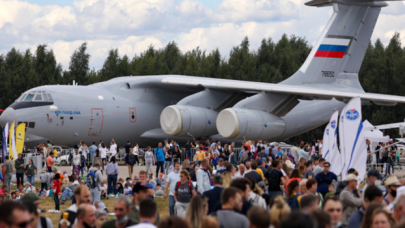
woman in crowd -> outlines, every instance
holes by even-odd
[[[55,211],[52,212],[56,213],[60,213],[60,207],[59,194],[61,191],[61,190],[60,174],[56,173],[54,176],[53,180],[52,191],[54,197],[55,207]]]
[[[202,160],[206,158],[206,155],[204,151],[202,151],[200,147],[197,147],[196,150],[195,161],[196,165],[200,165],[202,161]]]
[[[189,224],[183,219],[179,217],[173,216],[171,216],[159,222],[159,224],[157,228],[189,228]]]
[[[197,181],[196,178],[196,174],[199,169],[199,165],[196,164],[194,167],[194,170],[190,172],[190,177],[191,181],[195,182]]]
[[[105,210],[101,209],[97,209],[96,212],[96,224],[95,222],[96,228],[101,228],[102,224],[106,221],[107,221],[108,217],[107,216],[107,212]]]
[[[285,188],[288,189],[288,185],[292,182],[290,181],[297,180],[299,182],[301,181],[300,174],[299,176],[299,171],[298,169],[294,169],[291,173],[291,175],[289,179],[286,184]]]
[[[178,216],[182,218],[183,218],[185,212],[188,208],[192,197],[196,195],[196,191],[192,183],[189,179],[189,175],[188,171],[184,170],[183,169],[180,173],[180,180],[181,181],[177,182],[174,194],[174,198],[176,202],[177,217]]]
[[[86,144],[82,141],[80,141],[80,145],[79,152],[82,152],[82,154],[85,158],[85,160],[86,162],[89,154],[88,151],[88,148]],[[86,166],[86,164],[85,162],[84,168],[88,168]]]
[[[371,203],[370,203],[366,210],[364,214],[363,220],[360,228],[369,228],[373,226],[373,218],[374,212],[378,211],[382,209],[383,209],[383,205],[381,203],[373,202]]]
[[[190,165],[190,161],[188,160],[184,160],[184,161],[182,165],[182,170],[184,170],[189,171]]]
[[[297,198],[299,195],[298,196],[299,188],[299,182],[296,180],[292,180],[288,186],[287,191],[287,200],[288,204],[292,211],[293,210],[299,210],[299,203]]]
[[[133,143],[133,148],[132,152],[135,156],[135,164],[138,164],[139,166],[139,147],[138,143],[134,142],[136,143]],[[145,155],[145,160],[146,158],[146,153]],[[149,171],[147,170],[146,170],[147,172]]]
[[[270,210],[270,216],[271,224],[274,228],[278,228],[280,227],[280,223],[283,218],[291,212],[291,210],[286,202],[282,196],[277,196],[274,200],[274,201]]]
[[[319,206],[320,210],[322,208],[323,200],[324,200],[322,194],[316,192],[318,187],[318,183],[317,183],[316,179],[309,179],[306,184],[307,192],[308,194],[312,194],[318,197],[319,202]]]
[[[188,221],[191,226],[190,228],[199,228],[202,222],[206,216],[208,212],[208,200],[205,196],[201,195],[197,195],[191,199],[191,201],[186,213],[185,216],[186,221]]]
[[[249,193],[248,201],[251,202],[254,206],[262,208],[267,210],[267,204],[265,200],[262,196],[264,193],[264,192],[255,182],[248,178],[246,179],[248,179],[251,191]]]
[[[93,156],[93,165],[92,163],[93,167],[95,164],[99,164],[101,167],[102,163],[102,160],[99,149],[96,149],[96,152]]]
[[[124,188],[122,183],[121,182],[117,182],[116,187],[116,193],[119,194],[117,193],[121,194],[124,194]]]
[[[37,174],[37,169],[35,165],[34,166],[33,161],[31,158],[28,162],[28,163],[25,169],[25,174],[27,177],[27,181],[31,183],[32,186],[34,186],[35,175]]]
[[[117,151],[118,147],[117,149],[117,144],[116,144],[114,139],[112,139],[110,146],[110,153],[111,153],[110,157],[111,155],[110,159],[111,161],[111,157],[116,157]]]
[[[107,155],[108,150],[105,145],[104,142],[101,142],[101,147],[99,149],[102,161],[102,170],[104,170],[104,166],[106,165],[106,161]]]
[[[148,173],[153,173],[152,168],[152,167],[154,163],[154,155],[152,151],[150,146],[147,147],[147,153],[146,151],[145,156],[146,172],[148,176]],[[137,161],[138,161],[137,157],[136,160]]]
[[[117,177],[119,173],[118,165],[116,162],[116,161],[115,157],[111,157],[110,161],[107,165],[106,167],[107,181],[108,190],[108,195],[112,194],[115,196],[117,192],[116,186],[117,184]]]
[[[372,228],[391,228],[393,225],[392,221],[391,216],[387,211],[388,210],[380,209],[375,211],[372,217]]]

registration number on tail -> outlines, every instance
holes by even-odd
[[[333,71],[321,71],[322,75],[322,77],[335,77],[335,72]]]

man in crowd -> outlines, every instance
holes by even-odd
[[[401,186],[403,187],[398,188],[398,193],[394,202],[392,217],[395,223],[398,223],[403,222],[403,221],[405,217],[405,186]]]
[[[96,219],[96,213],[94,207],[88,204],[83,204],[78,207],[77,214],[77,223],[75,227],[76,228],[86,228],[95,227]]]
[[[97,143],[93,142],[91,146],[87,148],[89,149],[91,162],[93,163],[93,158],[96,152],[97,148],[97,146],[95,144]]]
[[[225,169],[224,163],[224,159],[223,158],[219,158],[218,163],[216,170],[219,171],[223,170],[224,169]]]
[[[20,154],[19,152],[18,157],[15,161],[16,176],[16,180],[17,186],[20,185],[22,185],[24,182],[24,172],[25,174],[24,160],[21,153]]]
[[[265,177],[267,181],[268,187],[269,197],[273,197],[277,195],[282,195],[281,188],[280,186],[285,184],[285,178],[284,178],[282,173],[280,170],[282,166],[282,164],[279,160],[275,159],[273,159],[272,166],[271,170],[270,170],[265,173]]]
[[[338,228],[342,227],[342,224],[341,220],[342,218],[343,206],[341,202],[338,198],[334,197],[330,197],[326,199],[323,204],[323,210],[331,216],[332,223],[333,227]]]
[[[31,228],[31,217],[28,210],[27,209],[24,205],[19,202],[13,201],[5,201],[7,202],[3,202],[0,206],[0,227],[4,228],[8,227],[12,228],[16,227],[23,228]]]
[[[306,170],[304,174],[304,175],[306,179],[310,179],[314,178],[314,175],[312,169],[312,163],[313,165],[312,161],[308,161],[305,163],[306,169]]]
[[[132,228],[152,228],[157,226],[151,225],[157,223],[158,215],[157,205],[156,202],[150,199],[145,199],[140,202],[140,204],[138,214],[140,222],[139,224],[131,227]]]
[[[167,191],[170,185],[169,200],[169,206],[170,216],[171,216],[175,215],[174,210],[175,204],[174,193],[176,186],[177,182],[181,181],[180,180],[180,164],[176,162],[174,165],[174,172],[171,172],[168,176],[166,185],[164,191],[164,199],[168,198],[167,197]]]
[[[249,228],[249,220],[243,215],[239,213],[242,209],[243,202],[242,199],[242,195],[240,190],[234,187],[230,187],[223,190],[221,197],[222,210],[216,212],[216,216],[218,221],[219,226],[222,228],[232,228],[236,227],[245,228]]]
[[[79,183],[78,181],[74,181],[73,184],[72,184],[65,188],[62,194],[61,199],[61,205],[63,205],[67,199],[68,195],[72,200],[72,204],[75,204],[74,190],[81,185]]]
[[[205,158],[204,160],[203,158],[201,165],[196,174],[196,176],[198,191],[201,195],[202,194],[206,191],[210,190],[212,185],[211,176],[211,175],[208,169],[209,167],[209,159]]]
[[[90,198],[95,207],[98,208],[98,203],[101,202],[101,196],[102,188],[101,184],[103,181],[103,175],[100,170],[100,164],[96,163],[89,171],[89,175],[92,174],[94,174],[94,179],[92,183],[89,183],[87,184],[90,190]]]
[[[153,198],[154,196],[155,188],[156,187],[151,184],[147,183],[147,179],[146,172],[145,170],[141,170],[139,173],[139,182],[136,183],[140,183],[142,185],[147,187],[148,188],[148,192],[149,198]]]
[[[102,228],[124,228],[129,227],[133,225],[134,225],[138,224],[134,222],[132,218],[128,217],[131,211],[131,203],[128,197],[124,195],[120,195],[115,199],[114,206],[115,219],[110,220],[106,222],[102,225]]]
[[[298,161],[299,157],[299,148],[297,147],[297,143],[294,143],[294,144],[290,151],[291,155],[294,157],[294,161],[297,163],[299,160]]]
[[[243,203],[242,209],[239,212],[246,216],[247,214],[247,213],[252,206],[252,204],[248,201],[249,199],[250,194],[251,190],[250,186],[251,182],[246,178],[239,178],[232,181],[230,187],[234,187],[240,190],[240,193],[242,197]],[[224,192],[221,193],[224,194]]]
[[[4,174],[4,183],[7,187],[8,192],[12,191],[11,190],[11,184],[12,174],[13,170],[12,161],[9,160],[9,156],[7,154],[5,157],[5,163],[2,165],[5,167]]]
[[[303,195],[300,199],[300,211],[304,213],[308,213],[313,210],[315,210],[318,208],[319,202],[318,203],[319,199],[315,195],[309,194],[305,194],[307,195]]]
[[[208,214],[213,213],[218,206],[218,205],[221,199],[222,189],[223,178],[221,174],[216,174],[213,176],[213,180],[214,188],[205,192],[202,194],[208,198],[208,205],[209,209],[208,210]]]
[[[252,162],[251,165],[252,169],[247,173],[245,175],[246,178],[249,178],[256,183],[260,183],[258,182],[263,181],[263,177],[262,179],[263,174],[261,173],[257,173],[259,172],[257,171],[262,172],[261,169],[258,169],[258,164],[256,162]]]
[[[364,193],[367,188],[367,187],[371,185],[375,185],[376,180],[379,179],[383,179],[383,178],[379,171],[374,169],[373,169],[369,171],[368,170],[367,176],[367,180],[366,184],[363,189],[363,191]]]
[[[261,169],[263,176],[266,171],[266,167],[265,169],[266,164],[266,160],[264,159],[260,159],[257,164],[258,164],[259,167],[257,168]],[[261,177],[264,178],[264,176]]]
[[[68,212],[68,216],[67,220],[71,223],[70,224],[67,228],[71,228],[75,227],[77,220],[78,214],[78,207],[82,205],[88,204],[91,205],[90,198],[90,193],[87,187],[88,186],[78,186],[80,187],[76,188],[74,192],[75,196],[76,204],[72,204],[65,212],[61,214],[61,219],[63,219],[63,214]],[[58,228],[61,228],[60,224]]]
[[[134,187],[133,188],[133,201],[131,205],[131,210],[128,217],[132,219],[135,224],[136,222],[136,224],[140,222],[139,212],[140,208],[140,202],[145,199],[148,199],[148,187],[145,186],[140,184],[141,183],[136,183]],[[156,226],[159,222],[159,214],[157,211],[157,217],[156,219],[155,224]]]
[[[53,226],[52,222],[49,218],[41,216],[40,215],[38,211],[38,209],[35,204],[34,204],[30,202],[28,203],[23,203],[27,208],[29,212],[31,219],[31,224],[32,228],[52,228]]]
[[[369,205],[374,202],[381,203],[383,203],[383,194],[381,190],[376,186],[375,185],[371,185],[364,191],[364,205],[357,211],[351,215],[349,220],[348,223],[348,227],[353,228],[360,228],[362,223],[365,212]]]
[[[385,187],[388,193],[385,197],[384,200],[388,210],[393,211],[394,203],[394,201],[397,195],[397,190],[401,185],[398,179],[395,175],[391,175],[393,176],[389,176],[385,181]]]
[[[266,210],[261,208],[255,207],[248,211],[248,217],[247,215],[250,224],[250,228],[266,228],[270,227],[270,216],[267,214],[270,213]]]
[[[315,177],[320,173],[323,172],[324,168],[324,164],[325,160],[324,158],[320,158],[317,167],[316,165],[313,171],[314,178]]]
[[[234,174],[234,178],[243,178],[245,176],[246,172],[245,169],[246,171],[245,165],[241,164],[239,166],[239,171]]]
[[[342,220],[342,225],[347,226],[351,215],[357,211],[359,207],[363,206],[363,201],[361,198],[357,198],[353,193],[353,190],[357,188],[357,184],[358,180],[357,176],[354,174],[351,174],[347,175],[346,180],[347,185],[341,193],[339,197],[340,200],[344,206],[342,207],[346,209],[343,211]],[[317,180],[318,178],[322,173],[317,175]],[[325,162],[325,166],[327,163],[329,162]]]
[[[161,173],[165,173],[164,172],[165,154],[162,147],[162,143],[160,141],[158,144],[158,148],[155,149],[154,154],[154,160],[156,164],[156,177],[158,177],[159,171],[159,169]]]
[[[318,187],[317,192],[321,193],[323,196],[324,199],[326,195],[329,191],[329,185],[333,182],[331,181],[336,180],[337,182],[337,177],[333,172],[329,172],[330,167],[330,163],[328,162],[323,162],[323,166],[324,168],[323,172],[320,173],[315,176],[315,180],[316,179],[318,183]]]

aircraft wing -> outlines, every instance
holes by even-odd
[[[305,99],[330,99],[335,98],[339,100],[348,99],[359,96],[362,100],[371,101],[378,105],[394,105],[397,103],[405,103],[405,97],[403,96],[390,95],[370,93],[366,93],[361,91],[351,92],[349,87],[336,87],[336,90],[332,89],[337,85],[324,85],[330,87],[326,89],[307,86],[302,86],[278,84],[232,80],[192,77],[167,77],[162,79],[163,84],[191,87],[200,87],[218,90],[237,91],[246,91],[269,92],[274,93],[298,95]]]

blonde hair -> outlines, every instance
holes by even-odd
[[[190,161],[187,159],[185,159],[182,166],[182,169],[189,169],[190,167]]]
[[[292,211],[282,196],[277,196],[274,200],[274,202],[270,210],[270,214],[271,224],[272,225],[275,227],[279,227],[282,219],[284,217]]]
[[[191,199],[190,204],[185,214],[185,219],[191,226],[191,228],[200,228],[201,225],[203,221],[206,216],[206,208],[208,204],[208,200],[205,196],[197,195]]]
[[[201,225],[200,228],[219,228],[219,224],[217,220],[213,217],[205,217],[203,220]]]
[[[227,172],[224,172],[222,175],[223,179],[222,188],[224,189],[230,187],[231,181],[232,183],[232,178],[231,173]]]
[[[251,140],[250,140],[246,142],[246,144],[251,145],[252,141],[251,143]]]

